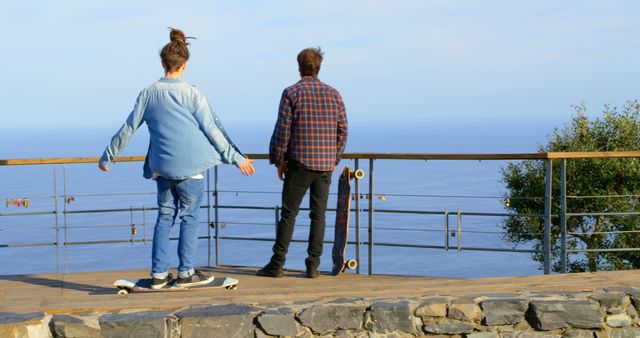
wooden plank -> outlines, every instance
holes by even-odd
[[[93,163],[97,164],[99,160],[99,157],[77,157],[73,158],[41,158],[19,159],[12,159],[0,160],[0,165],[33,165],[56,164],[70,164],[89,163]],[[113,162],[131,162],[144,161],[145,157],[143,156],[125,156],[123,157],[117,157]]]
[[[478,154],[464,153],[460,154],[450,153],[351,153],[343,155],[343,159],[375,159],[398,160],[514,160],[537,159],[545,159],[547,154],[541,153],[500,153]]]
[[[240,280],[239,288],[235,290],[194,290],[180,293],[162,292],[134,293],[124,296],[118,296],[112,284],[116,279],[135,279],[148,276],[147,270],[92,272],[88,273],[0,276],[0,312],[15,312],[22,313],[42,311],[53,314],[138,309],[169,309],[201,304],[286,302],[308,300],[327,300],[340,298],[405,297],[440,295],[470,296],[491,293],[529,292],[545,291],[550,292],[589,291],[605,288],[628,288],[636,285],[640,277],[640,270],[572,274],[485,278],[445,278],[383,275],[359,275],[348,273],[335,277],[325,274],[316,279],[305,279],[302,271],[286,271],[284,278],[265,278],[255,276],[256,268],[227,267],[207,269],[217,277],[228,276]]]

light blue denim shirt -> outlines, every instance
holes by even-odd
[[[244,160],[244,156],[232,142],[204,96],[196,87],[176,78],[162,78],[145,89],[139,94],[133,110],[121,128],[112,138],[100,159],[100,164],[108,167],[121,150],[125,148],[135,131],[145,122],[149,130],[150,144],[144,167],[144,178],[151,178],[154,174],[170,179],[185,179],[204,172],[211,167],[222,163],[238,165]]]

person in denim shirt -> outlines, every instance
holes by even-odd
[[[213,280],[213,276],[208,276],[195,269],[193,261],[197,246],[197,230],[200,209],[204,196],[203,172],[212,167],[223,163],[236,165],[244,176],[254,174],[253,160],[244,156],[232,142],[204,96],[196,87],[181,80],[189,57],[188,45],[184,33],[176,29],[171,29],[170,36],[171,41],[161,50],[160,55],[165,73],[164,77],[141,91],[131,113],[122,127],[112,138],[99,161],[99,169],[108,171],[109,165],[125,147],[136,130],[145,122],[149,130],[150,143],[144,166],[144,177],[156,179],[157,186],[157,201],[159,209],[154,232],[152,252],[152,288],[159,289],[172,282],[172,277],[169,271],[169,234],[179,211],[180,219],[180,233],[178,245],[179,264],[176,285],[186,287],[207,284]]]

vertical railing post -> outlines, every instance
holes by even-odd
[[[355,237],[356,246],[355,244],[356,258],[357,262],[360,263],[360,247],[361,243],[360,236],[360,190],[359,179],[356,179],[355,182]],[[354,159],[354,167],[355,171],[359,170],[359,159]],[[358,264],[356,268],[356,273],[360,274],[360,264]]]
[[[280,218],[279,217],[280,209],[278,205],[276,205],[274,209],[275,211],[275,224],[274,222],[275,228],[275,236],[277,236],[278,225],[279,223]]]
[[[58,203],[57,180],[57,172],[56,163],[53,166],[53,179],[54,205],[55,221],[56,253],[56,273],[60,273],[60,245],[59,234],[60,230],[59,225],[59,208]]]
[[[217,165],[214,169],[214,207],[215,239],[215,267],[219,266],[220,261],[219,254],[219,202],[218,179],[218,168]]]
[[[67,179],[66,164],[63,164],[63,217],[64,239],[64,249],[65,269],[65,273],[68,273],[68,258],[67,243],[68,241],[67,226]]]
[[[561,273],[567,273],[567,249],[566,244],[567,238],[567,220],[566,213],[567,215],[566,182],[566,159],[562,159],[561,166],[560,174],[561,186],[561,202],[560,220],[561,250]]]
[[[147,240],[147,232],[146,213],[146,208],[143,204],[142,209],[142,215],[143,233],[143,243],[146,244]]]
[[[448,251],[449,249],[449,213],[448,209],[445,209],[444,214],[444,219],[445,235],[444,242],[445,250]]]
[[[368,253],[368,274],[371,275],[373,274],[373,211],[373,203],[374,179],[373,181],[374,173],[374,159],[370,157],[369,162],[369,181],[368,204]]]
[[[458,252],[460,252],[462,247],[462,238],[461,240],[462,234],[462,218],[461,209],[458,209],[457,212],[457,248]]]
[[[551,221],[552,213],[552,159],[546,159],[545,182],[545,196],[544,225],[543,248],[543,262],[544,274],[550,274],[551,270],[551,229],[552,219]]]
[[[135,231],[135,227],[133,213],[133,207],[134,206],[130,205],[130,225],[131,229],[130,242],[133,247]]]
[[[207,230],[208,228],[207,235],[208,253],[207,258],[208,256],[207,266],[211,266],[211,252],[212,254],[211,245],[211,240],[212,236],[211,235],[211,201],[210,178],[210,169],[207,169],[207,187],[206,191],[207,197]]]

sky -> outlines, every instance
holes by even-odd
[[[371,123],[414,126],[458,124],[487,125],[498,123],[520,126],[542,120],[556,126],[571,119],[571,105],[584,103],[595,115],[605,103],[622,106],[626,100],[638,99],[640,59],[640,1],[473,1],[469,0],[361,1],[83,1],[0,1],[0,59],[5,79],[0,88],[0,131],[24,131],[92,129],[117,130],[131,110],[138,92],[163,75],[158,52],[168,40],[168,26],[177,27],[192,37],[191,56],[184,79],[202,89],[224,124],[272,130],[282,89],[298,81],[296,55],[302,48],[319,46],[326,52],[319,78],[339,90],[346,102],[350,124]]]

